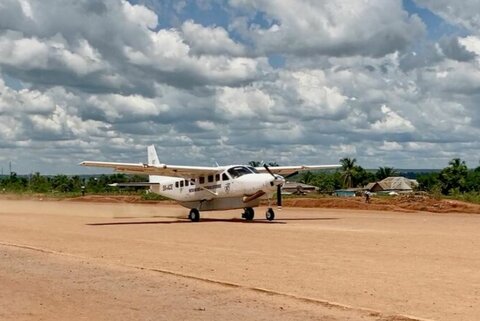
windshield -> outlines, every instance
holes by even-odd
[[[252,174],[253,172],[253,171],[246,167],[242,166],[237,166],[229,169],[228,172],[232,177],[232,178],[236,178],[242,176],[246,174]]]
[[[249,169],[254,173],[259,173],[254,167],[250,166],[248,166],[248,170]]]

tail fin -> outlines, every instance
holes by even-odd
[[[148,165],[160,165],[160,162],[154,146],[155,145],[151,145],[147,147],[147,157]],[[149,182],[158,182],[158,177],[157,177],[153,175],[149,175]]]
[[[154,145],[151,145],[147,147],[148,161],[148,165],[160,165],[160,163],[155,149]]]

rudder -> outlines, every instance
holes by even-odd
[[[160,165],[160,162],[154,146],[155,145],[151,145],[147,147],[148,163],[148,165]]]

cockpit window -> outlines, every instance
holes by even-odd
[[[251,174],[254,172],[249,169],[249,168],[242,166],[237,166],[229,169],[228,172],[232,177],[233,178],[237,178],[246,174]]]
[[[248,166],[248,170],[249,169],[254,173],[259,173],[254,167],[250,166]]]

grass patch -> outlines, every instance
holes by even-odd
[[[169,200],[169,198],[163,196],[155,193],[147,193],[143,192],[141,195],[142,200],[151,201],[162,201]]]
[[[479,204],[480,204],[480,193],[478,192],[466,192],[468,193],[458,194],[457,194],[447,197],[449,199],[458,200],[472,203]]]

